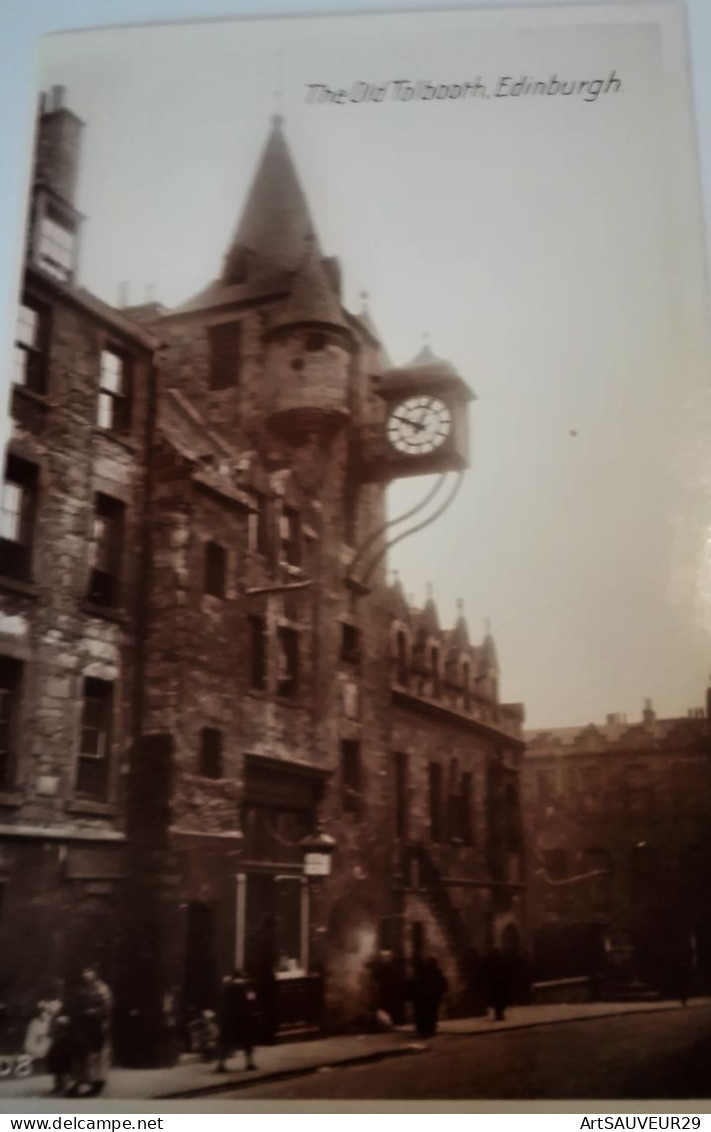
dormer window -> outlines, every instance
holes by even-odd
[[[59,281],[66,282],[70,280],[74,272],[75,249],[75,232],[65,224],[57,213],[50,209],[41,218],[40,225],[38,251],[38,263],[45,271]]]

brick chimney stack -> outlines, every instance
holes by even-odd
[[[81,135],[84,123],[65,106],[65,87],[55,85],[41,98],[35,179],[66,203],[74,207],[79,167]]]
[[[646,725],[652,725],[656,719],[656,713],[653,708],[653,704],[651,698],[646,698],[644,701],[644,706],[642,716],[643,723]]]

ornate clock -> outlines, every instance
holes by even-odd
[[[405,366],[389,370],[378,380],[377,392],[386,404],[381,425],[366,425],[358,441],[357,475],[364,482],[389,481],[402,477],[461,470],[469,465],[468,404],[475,396],[450,362],[436,357],[426,345],[418,356]]]
[[[439,397],[421,395],[408,397],[391,407],[387,421],[387,433],[390,444],[399,452],[407,455],[418,456],[435,452],[447,439],[451,430],[451,416],[449,408]]]

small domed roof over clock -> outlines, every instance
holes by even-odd
[[[475,399],[475,395],[450,361],[437,357],[426,342],[416,357],[405,365],[387,370],[374,387],[386,405],[381,434],[371,434],[362,445],[361,474],[365,480],[379,480],[465,469],[469,462],[468,403]]]
[[[384,396],[408,390],[414,391],[423,386],[429,389],[441,383],[448,385],[455,384],[460,386],[460,392],[466,392],[466,400],[475,400],[476,396],[463,379],[451,362],[436,355],[426,341],[416,357],[404,365],[390,369],[383,375],[378,384],[378,391]]]

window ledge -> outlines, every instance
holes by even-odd
[[[0,590],[5,590],[22,594],[29,597],[37,598],[40,592],[39,587],[34,583],[13,578],[7,575],[0,575]]]
[[[17,791],[0,791],[0,807],[19,807],[23,801],[23,795]]]
[[[267,699],[269,694],[267,689],[260,689],[249,687],[246,694],[258,700],[263,701]]]
[[[90,615],[121,624],[125,624],[129,622],[129,617],[125,610],[118,608],[104,606],[92,603],[88,600],[84,600],[81,604],[84,611]]]
[[[39,392],[17,382],[14,382],[12,387],[13,393],[21,396],[44,408],[48,409],[51,407],[51,403],[47,395]]]
[[[104,817],[117,815],[118,811],[118,807],[114,804],[86,799],[75,799],[65,805],[66,812],[72,813]]]
[[[99,425],[95,425],[93,430],[95,435],[102,436],[110,440],[115,442],[125,449],[132,453],[137,453],[139,446],[137,441],[129,435],[120,433],[112,429],[107,429]]]

